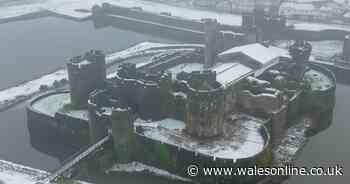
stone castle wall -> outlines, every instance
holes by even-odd
[[[53,95],[59,93],[68,93],[65,91],[63,92],[53,92],[47,93],[32,99],[26,107],[27,119],[27,123],[31,138],[32,139],[44,139],[52,141],[59,140],[64,144],[71,147],[80,147],[84,145],[88,144],[88,123],[79,119],[74,118],[63,114],[58,115],[58,117],[49,115],[39,111],[33,108],[32,105],[37,101],[48,96]]]
[[[187,95],[188,97],[186,103],[186,117],[185,115],[186,131],[191,135],[202,137],[212,137],[220,135],[223,133],[223,126],[225,119],[224,120],[225,110],[225,97],[223,89],[217,89],[214,91],[195,91],[189,90]]]
[[[216,158],[212,156],[206,155],[185,149],[180,146],[182,145],[175,145],[165,144],[159,141],[150,139],[144,136],[136,131],[136,142],[138,149],[134,150],[138,152],[134,155],[134,159],[143,163],[157,167],[178,175],[184,177],[188,177],[186,170],[189,165],[194,164],[198,165],[199,168],[208,167],[247,167],[257,165],[262,167],[265,162],[269,163],[268,159],[270,156],[269,144],[266,144],[263,152],[248,158],[234,160],[230,159],[226,159]],[[228,179],[231,183],[233,179],[237,183],[241,183],[244,181],[248,182],[246,177],[232,177],[232,176],[225,178],[221,176],[219,177],[207,177],[202,175],[198,175],[194,180],[206,183],[213,183],[222,182],[222,179]],[[261,133],[265,138],[266,142],[270,142],[270,136],[266,133],[268,132],[263,125],[261,128]]]

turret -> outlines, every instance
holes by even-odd
[[[307,63],[309,60],[311,54],[312,48],[311,44],[305,41],[299,41],[301,40],[297,41],[289,48],[289,52],[292,58],[293,62],[297,63],[296,64],[293,70],[291,71],[296,80],[301,81],[303,77],[306,70],[307,64]]]
[[[311,54],[312,48],[311,44],[303,40],[297,40],[299,41],[295,41],[295,43],[289,48],[289,52],[292,57],[293,61],[297,63],[298,65],[302,65],[309,61],[310,56]]]
[[[70,88],[71,102],[74,108],[86,108],[88,101],[89,93],[98,88],[102,88],[104,84],[106,77],[105,55],[101,51],[97,51],[91,50],[93,51],[88,52],[83,56],[78,56],[71,59],[67,64],[68,73]]]

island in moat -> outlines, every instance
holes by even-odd
[[[120,63],[116,71],[107,78],[105,56],[101,51],[91,50],[84,55],[72,58],[67,64],[70,90],[49,92],[31,100],[27,107],[29,131],[41,133],[32,134],[30,139],[51,139],[58,136],[62,137],[61,141],[73,146],[86,145],[86,149],[79,153],[44,181],[53,181],[71,171],[71,168],[84,161],[92,163],[104,171],[114,165],[109,171],[123,171],[125,165],[148,167],[150,172],[160,170],[179,179],[198,181],[202,183],[267,183],[271,182],[280,183],[288,177],[253,177],[243,176],[209,177],[203,176],[189,177],[185,169],[193,163],[201,167],[216,167],[285,166],[293,163],[306,143],[308,135],[316,133],[330,124],[333,111],[336,85],[334,74],[325,67],[308,61],[313,47],[306,41],[298,40],[290,46],[288,51],[262,43],[240,43],[230,47],[226,44],[219,23],[212,19],[205,19],[203,24],[204,28],[205,44],[191,47],[186,46],[168,50],[152,55],[147,54],[126,60]]]

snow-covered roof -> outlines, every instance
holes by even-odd
[[[249,57],[254,61],[255,61],[259,68],[263,68],[265,66],[269,65],[273,62],[280,57],[285,55],[285,53],[280,50],[275,49],[277,48],[271,47],[266,47],[258,43],[253,43],[255,44],[250,44],[242,46],[232,48],[221,53],[219,55],[220,58],[225,61],[231,61],[235,60],[236,57],[242,54],[243,54]],[[248,63],[247,66],[249,66]]]
[[[280,8],[281,9],[289,8],[291,9],[300,10],[307,11],[311,11],[316,9],[314,5],[310,3],[298,3],[286,2],[288,3],[283,3]]]
[[[237,81],[248,74],[249,73],[253,71],[253,69],[243,65],[239,63],[223,63],[213,67],[213,68],[211,69],[217,73],[217,77],[216,80],[224,86],[226,86],[233,83],[235,81]]]
[[[171,72],[173,77],[176,78],[176,75],[182,72],[185,72],[190,73],[194,71],[202,71],[204,69],[204,65],[201,63],[182,63],[184,64],[177,65],[167,70],[170,72]]]

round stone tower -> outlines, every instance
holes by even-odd
[[[119,107],[117,108],[113,108],[111,117],[113,140],[114,144],[115,152],[118,162],[123,163],[128,163],[130,162],[132,157],[135,144],[133,143],[134,139],[134,130],[133,125],[132,110],[129,108],[123,108]]]
[[[224,118],[225,106],[225,99],[224,90],[220,84],[216,80],[212,78],[214,73],[210,71],[192,74],[194,76],[188,83],[188,90],[187,94],[188,98],[186,103],[186,113],[185,117],[186,127],[186,132],[193,136],[206,138],[211,137],[217,136],[223,133]]]
[[[346,61],[350,62],[350,35],[346,35],[344,40],[343,49],[343,59]]]
[[[68,75],[69,79],[70,89],[71,102],[74,108],[87,108],[89,93],[98,88],[103,88],[106,77],[105,55],[100,51],[93,50],[88,52],[83,56],[78,56],[73,58],[67,63]]]

